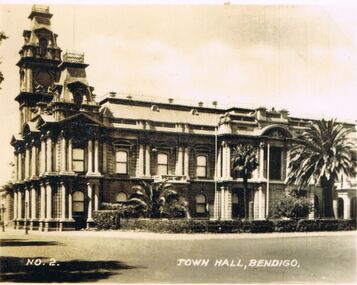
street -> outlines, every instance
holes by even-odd
[[[90,282],[125,283],[288,283],[356,283],[356,232],[281,234],[230,234],[223,235],[207,234],[189,235],[132,233],[128,232],[81,232],[63,233],[55,232],[49,233],[31,232],[26,236],[23,231],[9,231],[1,234],[1,282]]]

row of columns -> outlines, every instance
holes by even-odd
[[[27,219],[30,221],[36,220],[43,221],[50,221],[54,218],[53,213],[53,185],[49,183],[44,184],[40,184],[39,194],[35,187],[30,188],[26,188],[23,190],[18,190],[14,191],[14,201],[13,214],[14,220],[20,220]],[[61,196],[60,219],[61,222],[69,221],[73,221],[73,211],[72,204],[73,202],[71,189],[68,189],[67,184],[63,182],[61,182],[58,187]],[[99,208],[99,186],[97,183],[87,182],[87,222],[93,222],[93,211],[97,211]],[[37,199],[40,199],[39,214],[37,211]]]
[[[49,135],[45,137],[42,137],[40,147],[36,146],[35,142],[26,145],[24,154],[18,151],[14,152],[14,163],[15,171],[14,175],[15,181],[20,181],[29,179],[55,171],[56,166],[54,165],[55,147],[52,139]],[[60,173],[73,173],[72,159],[72,153],[73,147],[71,138],[67,138],[62,135],[60,139],[61,154],[60,167]],[[97,139],[88,141],[88,175],[96,175],[100,174],[99,169],[99,143]]]

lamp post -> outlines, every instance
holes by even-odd
[[[6,209],[4,205],[4,203],[3,201],[1,207],[0,211],[1,209],[1,214],[2,228],[2,232],[5,232],[5,209]]]
[[[25,202],[25,225],[24,223],[25,231],[26,236],[28,233],[27,221],[28,217],[27,216],[28,202]]]

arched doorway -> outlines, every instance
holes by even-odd
[[[242,189],[234,189],[232,195],[232,218],[243,218],[245,217],[244,202],[244,190]]]
[[[338,217],[339,219],[343,219],[344,217],[344,202],[342,198],[338,198]]]
[[[76,230],[81,229],[86,227],[86,220],[85,201],[85,197],[83,192],[81,191],[74,191],[72,195],[72,203],[73,217],[75,221],[75,226]]]
[[[357,198],[355,197],[354,196],[351,200],[351,219],[352,219],[356,220],[357,218],[356,214],[357,210]]]

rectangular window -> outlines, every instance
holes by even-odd
[[[164,153],[159,153],[157,157],[157,174],[160,175],[167,175],[168,173],[168,155]]]
[[[72,161],[73,171],[78,172],[84,172],[84,149],[80,148],[73,148],[72,154]]]
[[[127,174],[128,172],[128,153],[125,151],[117,151],[116,154],[116,173],[121,174]]]
[[[270,150],[270,159],[269,164],[270,162],[269,169],[269,178],[273,180],[280,180],[282,176],[282,152],[281,148],[277,147],[271,147]]]
[[[196,173],[197,177],[203,177],[201,178],[207,177],[207,157],[202,155],[198,156],[197,156]]]

